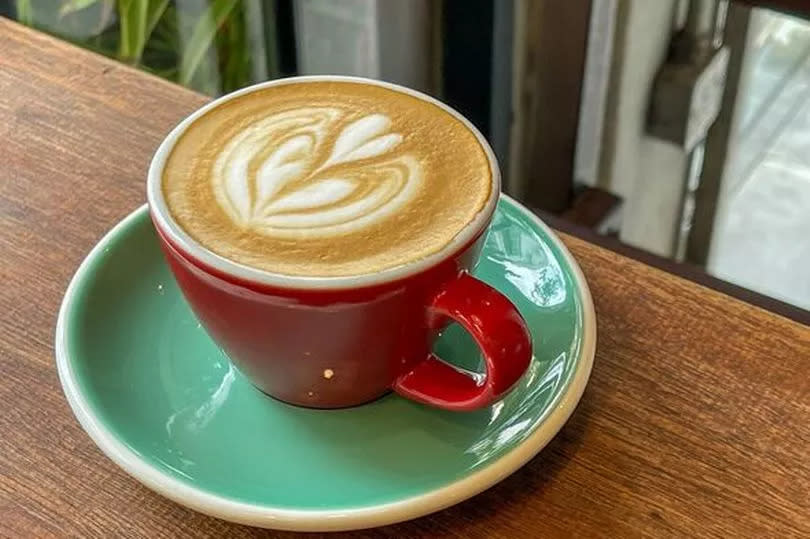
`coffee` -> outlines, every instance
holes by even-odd
[[[493,190],[492,171],[487,155],[475,135],[459,119],[437,105],[397,90],[366,83],[343,81],[301,81],[263,88],[229,99],[197,118],[179,137],[164,164],[162,190],[173,220],[202,246],[234,262],[279,274],[320,277],[370,274],[415,261],[440,251],[483,209]]]

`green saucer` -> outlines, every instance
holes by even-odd
[[[514,472],[548,443],[571,414],[585,387],[592,365],[596,335],[595,316],[587,285],[575,261],[549,229],[514,200],[502,198],[475,275],[505,293],[517,305],[533,332],[535,356],[528,373],[505,399],[482,411],[457,414],[416,404],[392,394],[362,407],[330,411],[297,408],[271,399],[254,388],[211,341],[185,303],[163,259],[145,205],[123,220],[96,246],[78,270],[66,293],[57,324],[56,353],[59,374],[67,397],[80,423],[100,448],[129,474],[159,493],[196,510],[228,520],[264,527],[317,531],[372,527],[417,517],[465,500]],[[441,357],[466,368],[477,368],[480,358],[469,336],[453,325],[436,344]]]

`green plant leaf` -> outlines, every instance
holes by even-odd
[[[160,19],[164,14],[169,3],[169,0],[148,0],[148,6],[146,36],[145,41],[149,41],[148,40]]]
[[[179,82],[187,86],[191,81],[205,53],[211,45],[218,29],[223,23],[236,5],[238,0],[211,0],[207,8],[195,25],[190,37],[184,48],[181,61]]]
[[[158,19],[157,23],[150,35],[150,44],[155,40],[161,40],[166,43],[171,45],[175,50],[179,59],[180,53],[177,19],[177,13],[173,5],[169,3],[166,8],[162,17]]]
[[[33,24],[33,12],[30,0],[17,0],[15,5],[16,9],[17,20],[21,23],[30,26]]]
[[[118,8],[120,25],[119,48],[119,58],[124,61],[135,64],[139,61],[145,45],[147,36],[147,20],[149,0],[118,0]]]
[[[250,62],[250,52],[245,29],[245,14],[241,4],[232,12],[223,25],[217,37],[218,56],[221,64],[220,71],[222,75],[222,92],[229,92],[239,88],[248,82]]]
[[[83,10],[100,1],[101,0],[66,0],[61,6],[59,10],[59,16],[63,17],[77,11]]]
[[[270,78],[276,78],[281,76],[279,64],[280,64],[278,46],[278,32],[276,16],[277,9],[275,0],[267,0],[263,5],[265,10],[263,14],[263,29],[265,37],[266,60],[267,74]]]

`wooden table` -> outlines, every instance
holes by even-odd
[[[810,328],[575,238],[563,236],[587,275],[595,299],[600,336],[592,379],[576,412],[554,441],[523,469],[478,497],[435,515],[387,528],[358,532],[355,536],[497,538],[565,536],[643,536],[810,537]],[[78,263],[105,231],[144,201],[145,170],[152,154],[164,134],[182,117],[206,101],[201,96],[0,19],[0,361],[0,536],[23,537],[72,536],[94,537],[265,536],[268,532],[234,525],[197,514],[153,494],[106,459],[79,427],[62,395],[53,358],[54,323],[63,292]]]

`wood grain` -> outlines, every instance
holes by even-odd
[[[594,375],[576,412],[555,440],[522,470],[481,495],[448,510],[404,524],[350,534],[346,537],[444,537],[489,538],[594,536],[613,537],[810,537],[810,328],[801,325],[577,239],[564,236],[590,282],[600,325]],[[61,392],[53,358],[53,336],[56,314],[67,282],[83,257],[109,227],[143,202],[146,165],[160,140],[178,120],[205,101],[203,97],[0,19],[0,377],[0,537],[288,537],[292,535],[232,525],[189,511],[148,491],[106,459],[77,425]]]

